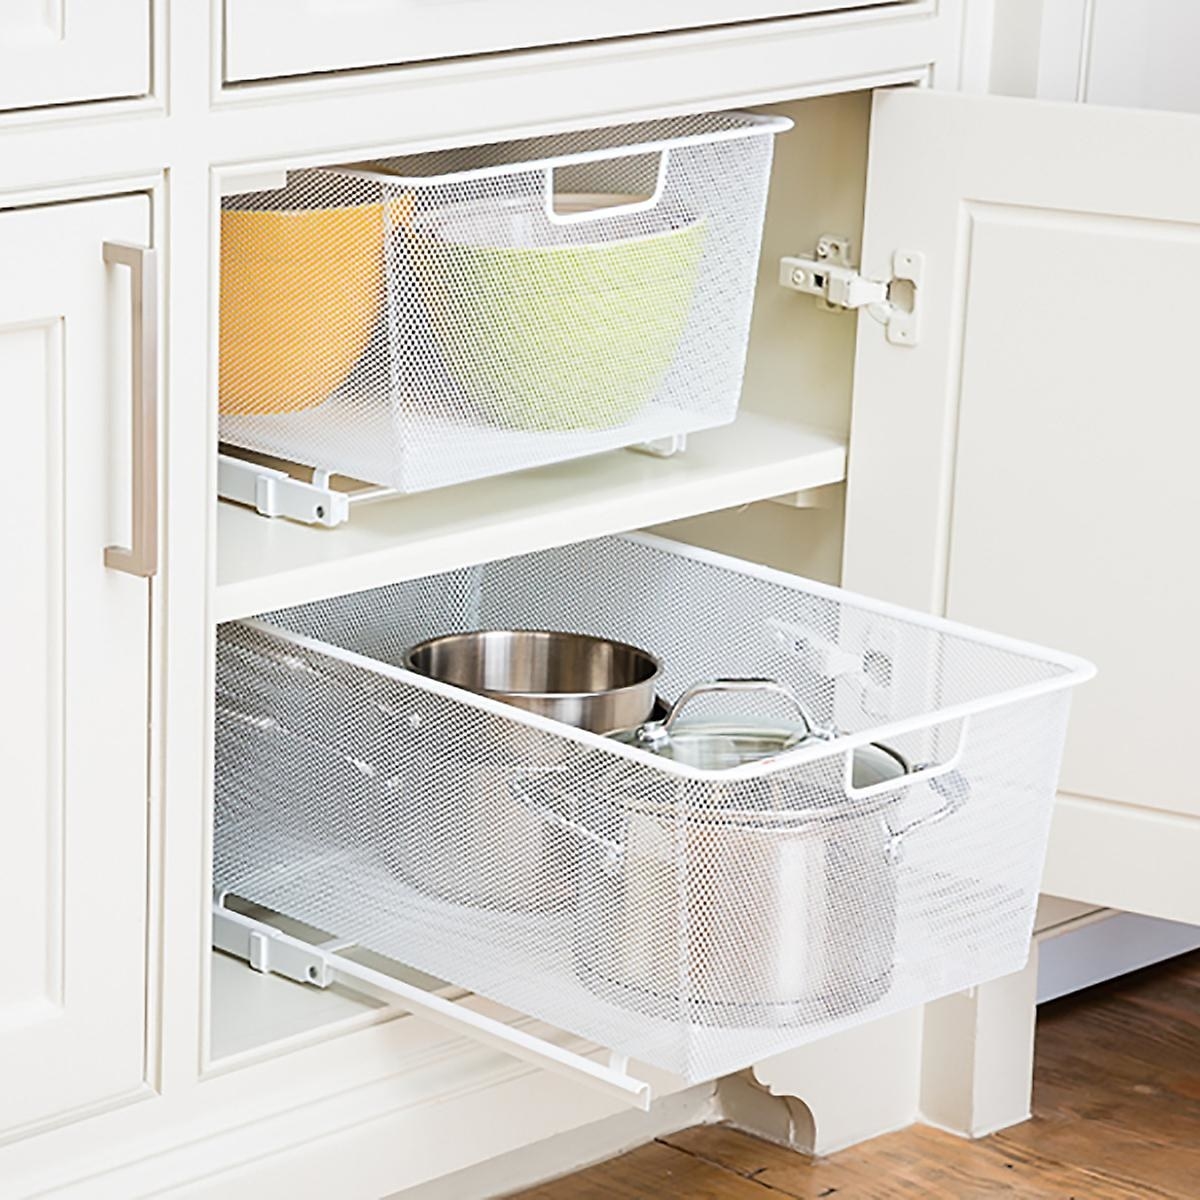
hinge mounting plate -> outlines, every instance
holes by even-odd
[[[780,261],[780,282],[783,287],[817,297],[820,306],[828,311],[849,311],[863,309],[884,326],[888,340],[897,345],[914,346],[918,341],[920,292],[924,267],[924,254],[900,249],[893,254],[891,278],[883,280],[865,278],[853,264],[850,239],[842,235],[824,234],[819,238],[813,257],[785,256]]]

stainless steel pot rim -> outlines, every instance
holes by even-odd
[[[652,669],[645,677],[630,684],[604,689],[604,694],[619,695],[636,691],[659,679],[663,671],[662,661],[655,655],[640,647],[614,639],[569,631],[534,628],[522,628],[469,630],[427,639],[409,648],[404,655],[404,668],[416,674],[473,695],[483,695],[495,697],[512,696],[530,700],[581,699],[598,694],[590,691],[520,691],[509,689],[488,688],[485,692],[476,692],[472,689],[428,674],[413,663],[414,656],[420,651],[459,641],[464,641],[489,633],[523,634],[553,638],[566,636],[598,645],[608,645],[624,650],[648,663]]]
[[[664,698],[656,694],[651,711],[650,720],[657,720],[662,718],[669,710],[669,704]],[[619,729],[604,732],[601,736],[608,738],[613,738],[624,731]]]

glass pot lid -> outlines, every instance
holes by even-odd
[[[625,744],[636,746],[693,768],[705,770],[724,770],[774,757],[805,744],[833,739],[837,732],[814,722],[792,689],[776,680],[756,679],[719,679],[696,684],[686,690],[664,717],[614,735]],[[750,693],[782,698],[801,720],[790,722],[741,716],[686,720],[680,718],[684,709],[700,696]],[[890,748],[875,743],[855,748],[852,771],[854,787],[863,787],[900,777],[910,770],[904,757]]]

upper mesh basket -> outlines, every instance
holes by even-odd
[[[218,641],[215,881],[218,887],[692,1080],[714,1078],[810,1039],[1020,969],[1027,955],[1072,685],[1088,676],[1087,664],[658,539],[623,536],[532,554],[316,603],[221,628]],[[563,629],[636,643],[663,658],[662,696],[674,700],[687,685],[712,676],[765,676],[790,685],[816,720],[836,727],[840,736],[731,773],[697,770],[413,674],[399,666],[411,644],[444,633],[502,627]],[[785,721],[792,715],[752,697],[697,709],[697,719]],[[860,781],[853,767],[869,742],[903,768],[880,783]]]
[[[717,113],[404,157],[340,168],[291,171],[281,190],[232,196],[222,201],[220,436],[227,443],[405,491],[422,490],[708,428],[734,420],[743,373],[773,140],[790,121],[736,113]]]

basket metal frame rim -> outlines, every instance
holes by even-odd
[[[365,166],[327,166],[311,168],[321,172],[370,182],[419,188],[526,173],[582,163],[595,162],[666,152],[682,148],[780,134],[794,127],[794,122],[788,117],[733,111],[716,115],[738,118],[746,123],[736,127],[600,148],[448,172],[437,175],[405,175],[373,170]],[[437,150],[395,157],[400,158],[417,158]],[[557,134],[548,136],[546,140],[563,137]]]
[[[601,734],[593,733],[329,643],[253,618],[232,623],[258,634],[453,701],[464,706],[516,722],[586,748],[677,778],[716,784],[758,779],[838,756],[850,756],[860,746],[961,721],[978,714],[1067,690],[1095,676],[1095,665],[1077,657],[824,584],[655,535],[637,533],[616,535],[617,540],[632,542],[795,589],[798,582],[806,593],[897,619],[1063,668],[1062,674],[1000,692],[812,744],[801,745],[774,758],[722,770],[697,768],[626,745]]]

